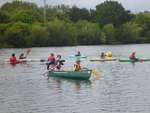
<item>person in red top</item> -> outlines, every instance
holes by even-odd
[[[55,65],[55,61],[56,61],[55,57],[53,53],[51,53],[48,58],[47,69],[48,71],[49,69],[50,64],[51,65]]]
[[[55,62],[55,57],[53,53],[51,53],[48,57],[48,61],[53,62],[51,63]]]
[[[17,60],[15,54],[13,53],[9,60],[10,60],[10,63],[15,64],[17,63]]]
[[[135,52],[134,52],[128,57],[132,60],[138,60],[138,58],[136,58],[135,54],[137,53]]]

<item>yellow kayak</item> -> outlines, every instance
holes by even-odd
[[[112,58],[108,57],[103,59],[99,58],[93,58],[89,60],[93,62],[95,61],[99,61],[101,62],[108,61],[116,61],[118,59],[114,58]]]

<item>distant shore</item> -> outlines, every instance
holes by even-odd
[[[36,4],[27,2],[13,1],[15,2],[3,4],[0,8],[0,48],[15,48],[38,47],[65,46],[88,45],[100,45],[107,44],[105,45],[126,44],[133,44],[150,43],[150,12],[148,11],[143,12],[135,14],[133,14],[129,11],[124,8],[119,2],[115,1],[106,1],[96,6],[96,9],[89,10],[84,8],[79,8],[75,6],[70,7],[63,5],[52,7],[49,6],[45,7],[38,7]]]

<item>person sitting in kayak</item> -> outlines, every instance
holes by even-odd
[[[138,61],[137,60],[139,59],[135,57],[137,56],[135,56],[136,52],[132,52],[132,53],[133,54],[129,55],[129,59],[134,60]]]
[[[77,60],[75,64],[74,65],[75,71],[80,71],[81,69],[80,60]]]
[[[75,56],[81,56],[81,54],[79,50]]]
[[[61,69],[62,65],[64,65],[65,60],[61,60],[61,55],[57,55],[56,60],[55,64],[56,62],[56,69],[59,70]]]
[[[13,53],[9,60],[10,62],[11,63],[16,64],[17,62],[17,60],[15,54]]]
[[[101,54],[101,59],[105,59],[105,53],[103,51]]]
[[[53,53],[51,53],[48,58],[47,66],[47,70],[49,70],[49,67],[52,66],[52,68],[55,64],[55,57]]]
[[[26,56],[23,55],[25,54],[21,53],[19,57],[19,59],[26,59]]]

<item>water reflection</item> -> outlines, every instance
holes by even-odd
[[[48,88],[51,89],[55,88],[60,91],[64,90],[62,89],[65,85],[66,86],[70,85],[73,89],[75,92],[76,90],[76,93],[80,92],[82,86],[85,86],[89,88],[91,87],[91,83],[92,83],[89,79],[88,81],[86,80],[79,80],[67,79],[54,77],[50,77],[47,81],[49,82],[47,82],[48,84]],[[52,83],[53,84],[55,84],[54,88],[53,86]],[[68,88],[70,88],[69,86]]]

